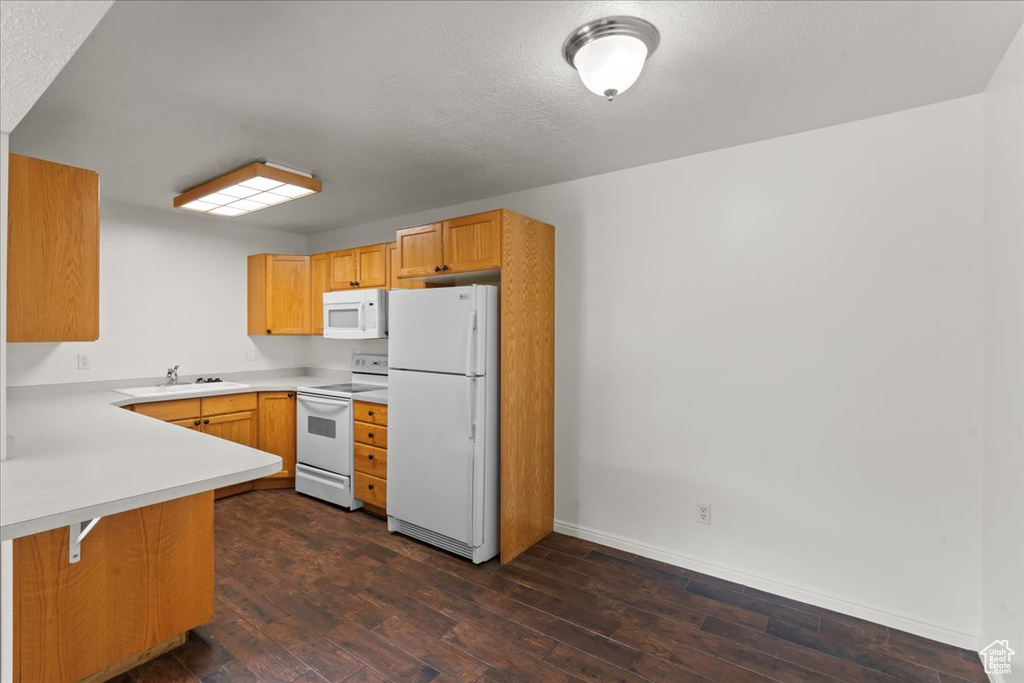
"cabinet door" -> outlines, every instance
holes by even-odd
[[[99,178],[96,172],[23,156],[11,154],[9,158],[8,252],[7,340],[13,342],[96,341],[99,335]]]
[[[280,472],[270,476],[277,478],[295,476],[296,442],[296,404],[294,392],[259,392],[258,449],[281,457],[284,461]]]
[[[386,245],[386,258],[388,274],[388,282],[387,287],[389,290],[398,288],[409,289],[418,289],[426,287],[426,283],[420,280],[408,279],[398,279],[397,275],[399,268],[398,259],[397,242]]]
[[[311,329],[309,300],[310,294],[309,265],[309,256],[269,255],[267,267],[267,326],[269,333],[298,335],[309,334]]]
[[[443,267],[447,272],[454,273],[500,268],[501,262],[501,214],[499,210],[445,221],[443,225],[443,246],[444,256]]]
[[[254,448],[258,446],[257,411],[244,411],[246,412],[235,413],[203,418],[202,432]]]
[[[330,253],[330,289],[333,291],[351,289],[357,287],[356,282],[358,278],[358,267],[357,250],[342,250]]]
[[[311,329],[313,335],[323,335],[323,293],[330,291],[329,253],[322,253],[310,256],[310,272],[311,286],[310,295]]]
[[[386,251],[386,244],[380,244],[356,249],[357,271],[356,283],[359,288],[378,288],[387,286]]]
[[[397,232],[398,269],[396,278],[432,276],[440,270],[443,260],[442,237],[442,223],[436,223],[428,225],[404,229]]]

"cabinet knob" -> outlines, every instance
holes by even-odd
[[[372,417],[373,415],[374,417],[374,411],[370,410],[372,411],[368,411],[368,415]]]
[[[197,426],[201,424],[201,421],[198,419],[197,418],[194,422],[195,425]]]
[[[368,433],[368,438],[372,439],[373,437],[374,439],[374,434],[372,433]]]
[[[449,270],[449,266],[446,264],[442,266],[442,270],[445,271]]]
[[[354,285],[357,287],[361,286],[359,281],[355,281]]]
[[[374,488],[374,484],[369,484],[368,487],[369,490],[373,490]]]
[[[441,267],[439,266],[435,266],[434,268],[434,272],[439,272],[441,271]]]
[[[288,392],[287,394],[287,398],[291,398],[293,397],[293,393],[292,392]]]
[[[368,456],[368,460],[374,460],[374,455],[370,454]]]
[[[208,425],[210,422],[210,420],[208,419],[204,419],[202,423]]]
[[[266,334],[272,334],[272,330],[271,329],[267,329],[266,332]]]

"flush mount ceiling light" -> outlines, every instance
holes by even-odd
[[[323,183],[309,174],[272,163],[261,163],[257,162],[237,169],[192,188],[175,197],[173,203],[174,207],[221,216],[233,217],[243,215],[321,191]]]
[[[617,95],[623,93],[636,82],[648,57],[656,50],[660,39],[658,31],[651,23],[635,17],[623,16],[613,16],[590,22],[580,27],[569,36],[563,45],[563,55],[568,63],[577,70],[585,86],[594,93],[605,97],[610,101]]]

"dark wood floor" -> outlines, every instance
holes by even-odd
[[[118,681],[249,681],[319,683],[326,681],[623,681],[842,681],[955,683],[987,680],[975,653],[556,533],[506,567],[492,562],[479,567],[385,530],[385,522],[360,512],[347,513],[288,491],[260,491],[218,501],[216,514],[217,598],[215,620],[193,632],[189,643],[121,677]]]

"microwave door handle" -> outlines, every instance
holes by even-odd
[[[477,325],[477,315],[475,310],[470,313],[467,326],[466,349],[466,375],[471,376],[476,374],[476,365],[475,358],[476,354],[474,333]]]
[[[360,302],[358,309],[358,323],[360,331],[366,331],[365,316],[365,311],[367,306],[367,302]]]

